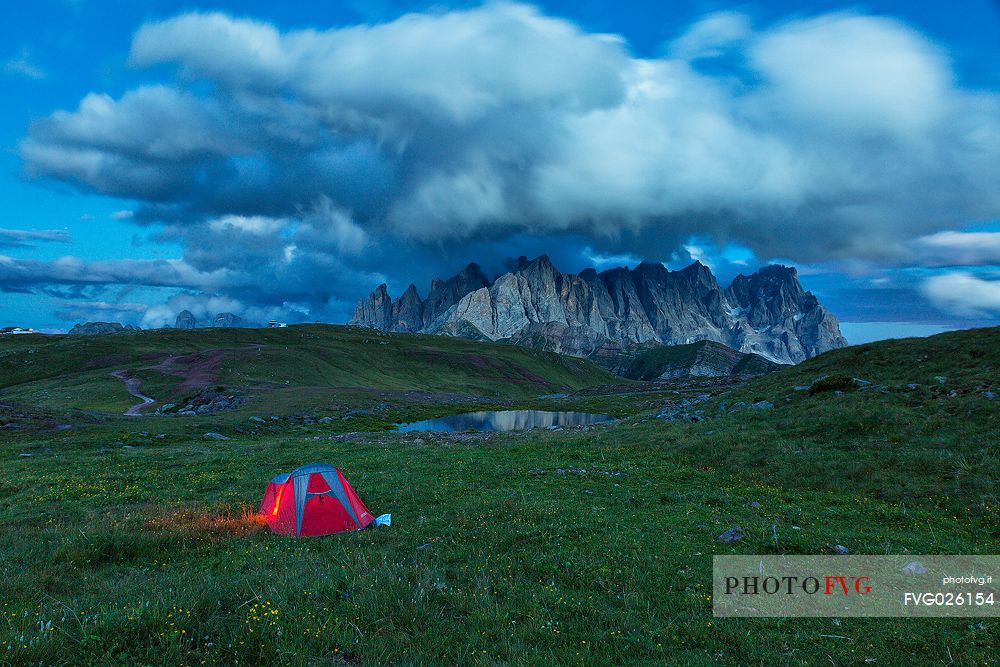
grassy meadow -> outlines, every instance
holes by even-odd
[[[997,554],[1000,546],[1000,504],[997,493],[1000,403],[984,393],[1000,391],[1000,328],[850,347],[742,384],[626,382],[584,361],[538,351],[438,337],[394,335],[340,327],[312,326],[277,330],[166,331],[89,339],[25,336],[0,341],[0,664],[169,664],[418,665],[668,664],[797,665],[992,664],[1000,658],[1000,624],[991,619],[715,619],[711,611],[712,554],[828,553],[836,543],[856,554],[913,553]],[[337,465],[374,514],[393,513],[392,527],[297,541],[273,535],[254,516],[268,479],[311,461]],[[500,434],[393,433],[392,423],[477,409],[509,407],[603,411],[621,419],[602,427]],[[126,369],[158,403],[184,401],[206,384],[243,399],[238,409],[200,416],[120,416],[136,400],[110,372]],[[659,410],[707,395],[683,411],[700,411],[701,421],[657,419]],[[715,537],[736,524],[746,529],[745,539],[727,546]],[[764,400],[775,409],[729,411],[734,404]]]

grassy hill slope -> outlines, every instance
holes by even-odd
[[[631,426],[633,441],[655,441],[674,455],[768,483],[815,489],[847,489],[897,501],[923,499],[945,506],[996,507],[1000,470],[997,446],[1000,435],[1000,327],[947,333],[927,338],[884,341],[837,350],[759,378],[697,405],[705,421],[693,424],[680,424],[665,435],[642,425]],[[767,400],[774,409],[739,409],[739,407]]]
[[[388,334],[371,330],[339,326],[313,325],[274,329],[157,330],[130,335],[96,336],[19,336],[0,339],[0,400],[11,400],[55,410],[75,408],[119,412],[137,401],[126,392],[123,382],[109,374],[120,369],[141,380],[142,391],[161,402],[181,401],[204,385],[221,385],[223,390],[256,397],[267,394],[267,403],[281,405],[287,392],[356,388],[399,391],[455,392],[466,395],[517,398],[568,390],[614,381],[610,375],[589,362],[542,351],[435,336]]]
[[[780,372],[754,381],[750,386],[754,391],[779,392],[790,386],[807,385],[822,375],[845,375],[899,388],[912,383],[928,386],[940,384],[965,392],[996,385],[1000,376],[1000,327],[955,331],[924,338],[913,338],[881,341],[831,351],[792,367],[786,367]]]
[[[1000,626],[991,619],[714,619],[711,608],[713,554],[818,554],[842,544],[853,554],[995,554],[1000,552],[1000,504],[997,497],[1000,403],[986,392],[1000,392],[1000,328],[841,349],[736,387],[685,381],[664,385],[595,386],[569,397],[540,400],[562,409],[597,408],[633,415],[607,427],[511,434],[338,433],[333,425],[280,422],[252,428],[241,412],[181,419],[120,417],[69,429],[0,434],[0,664],[596,664],[793,665],[998,664]],[[373,513],[392,512],[393,527],[298,541],[272,535],[254,519],[268,478],[316,460],[338,465]],[[347,352],[401,346],[393,368],[371,371],[376,381],[401,387],[413,382],[404,358],[421,337],[391,337],[387,345],[369,343],[356,331]],[[494,347],[432,337],[447,353],[419,362],[435,386],[449,386],[450,362]],[[297,368],[291,356],[241,381],[273,384]],[[436,393],[424,409],[445,415],[459,408]],[[499,392],[502,382],[473,363],[471,375]],[[738,524],[747,536],[731,545],[715,537]],[[370,416],[371,429],[388,427],[393,410]],[[330,387],[330,395],[344,396],[369,389]],[[223,442],[203,436],[210,426],[231,438]],[[341,371],[327,370],[306,376],[319,383]],[[558,365],[524,370],[556,377]],[[409,397],[382,391],[394,408]],[[658,417],[680,411],[703,421]],[[254,374],[253,365],[240,362],[233,371]],[[771,410],[738,406],[767,400]]]

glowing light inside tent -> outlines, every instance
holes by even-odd
[[[285,487],[283,484],[279,488],[271,515],[272,517],[276,517],[279,511],[280,503]]]

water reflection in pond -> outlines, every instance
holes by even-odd
[[[615,419],[609,415],[567,411],[507,410],[505,411],[481,411],[397,425],[398,431],[415,431],[458,432],[471,430],[478,431],[507,431],[554,427],[586,426],[611,422]]]

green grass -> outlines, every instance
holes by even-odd
[[[899,388],[912,383],[924,385],[924,389],[938,387],[966,392],[992,387],[996,389],[1000,372],[1000,327],[950,332],[923,339],[904,339],[883,341],[832,351],[754,382],[750,387],[768,393],[789,392],[792,386],[810,384],[823,375],[844,375]]]
[[[712,554],[827,553],[831,544],[844,544],[854,553],[997,553],[1000,542],[996,455],[1000,404],[984,399],[983,390],[997,391],[998,329],[842,349],[694,404],[709,418],[699,424],[673,423],[652,417],[662,404],[707,391],[696,383],[592,388],[564,399],[538,400],[535,388],[495,397],[506,371],[488,362],[478,381],[487,393],[455,390],[451,364],[424,360],[426,392],[401,391],[411,377],[382,368],[387,387],[269,389],[258,401],[280,393],[288,415],[332,406],[363,406],[367,412],[327,425],[282,421],[251,429],[244,412],[189,418],[80,417],[67,431],[51,430],[36,407],[38,426],[0,436],[0,663],[9,664],[644,664],[991,664],[998,659],[1000,627],[994,620],[820,619],[714,619],[710,611]],[[252,519],[269,477],[313,460],[338,465],[374,513],[392,512],[393,527],[298,541],[272,535]],[[630,414],[616,425],[581,431],[440,436],[383,432],[399,417],[440,415],[498,402],[517,407],[544,405]],[[791,388],[836,373],[898,388],[812,395]],[[719,403],[771,399],[775,410],[719,413]],[[256,368],[245,358],[229,372],[248,374],[247,388],[277,364]],[[714,538],[733,525],[745,527],[747,538],[727,547]],[[468,344],[488,359],[517,349]],[[205,440],[206,430],[222,431],[232,441]]]
[[[116,370],[128,370],[142,380],[142,390],[161,403],[181,401],[196,392],[181,383],[192,369],[202,369],[209,377],[208,383],[261,399],[247,405],[247,412],[265,409],[291,410],[299,407],[303,393],[311,393],[315,405],[336,404],[345,389],[374,389],[400,392],[417,390],[466,396],[520,399],[615,381],[613,376],[586,361],[542,351],[435,336],[399,335],[349,327],[319,325],[271,329],[155,330],[132,335],[84,337],[74,336],[9,336],[0,341],[0,399],[31,404],[51,411],[80,409],[119,413],[138,401],[126,393],[123,382],[109,375]],[[169,356],[179,357],[170,370],[156,369]]]
[[[122,381],[111,377],[109,370],[84,370],[61,377],[51,377],[0,390],[0,401],[11,400],[52,412],[64,411],[70,409],[119,413],[129,406],[139,401],[130,395]]]

